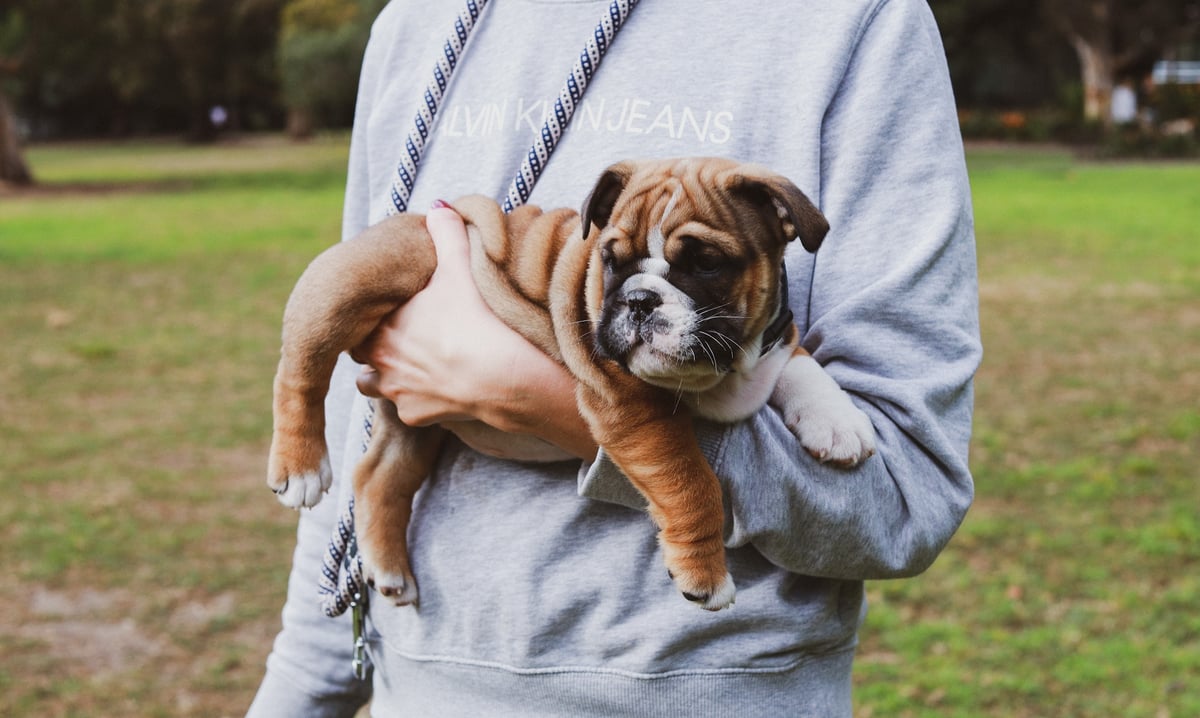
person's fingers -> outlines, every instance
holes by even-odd
[[[372,368],[366,366],[356,379],[356,385],[359,392],[365,396],[376,398],[382,398],[382,392],[380,386],[380,376],[378,372]]]
[[[358,345],[351,347],[348,351],[350,357],[355,363],[365,365],[370,363],[369,359],[371,352],[371,346],[370,342],[374,335],[374,333]]]
[[[368,365],[373,364],[372,360],[379,348],[379,336],[384,324],[386,324],[392,315],[388,314],[381,322],[362,342],[348,350],[349,355],[353,361],[359,364]]]
[[[469,246],[466,228],[461,216],[446,204],[438,200],[426,215],[426,225],[433,240],[438,258],[439,268],[455,272],[469,270]]]

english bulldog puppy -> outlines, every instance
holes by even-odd
[[[736,589],[724,563],[722,488],[694,438],[693,415],[725,423],[746,419],[770,401],[809,454],[824,462],[852,468],[875,453],[872,423],[802,347],[788,307],[783,252],[793,238],[815,253],[829,229],[824,216],[791,181],[762,167],[712,157],[620,162],[603,172],[580,212],[523,206],[506,215],[487,197],[470,196],[451,203],[467,224],[474,280],[495,314],[570,371],[577,381],[577,404],[596,441],[647,501],[669,573],[685,598],[711,611],[731,605]],[[315,506],[332,481],[324,437],[324,399],[338,354],[359,346],[386,315],[422,289],[436,266],[436,254],[421,215],[400,213],[321,253],[299,280],[285,308],[281,357],[274,385],[274,427],[267,482],[287,507]],[[407,532],[414,496],[435,463],[447,428],[405,426],[389,401],[379,399],[372,439],[353,476],[358,540],[368,583],[400,606],[417,601],[417,586],[408,563]],[[452,430],[470,445],[509,445],[508,455],[535,461],[562,460],[564,453],[530,437],[496,437],[490,426],[458,424]]]

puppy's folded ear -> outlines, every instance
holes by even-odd
[[[605,227],[608,223],[617,200],[635,171],[632,162],[627,161],[612,165],[603,172],[584,203],[581,212],[582,238],[587,239],[591,233],[592,224],[599,228]]]
[[[750,166],[742,168],[729,185],[730,191],[747,196],[753,201],[763,203],[771,213],[779,219],[784,236],[788,241],[798,237],[807,251],[816,252],[829,230],[829,224],[824,216],[800,189],[785,177],[760,167]]]

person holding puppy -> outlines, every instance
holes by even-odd
[[[684,0],[641,0],[603,60],[529,201],[545,208],[579,206],[606,166],[631,157],[721,156],[768,166],[806,191],[831,225],[820,252],[786,254],[787,296],[804,345],[874,425],[876,455],[847,471],[812,459],[771,406],[733,425],[696,421],[696,432],[724,492],[726,552],[737,604],[716,613],[697,610],[672,590],[642,498],[596,446],[576,408],[572,376],[492,315],[472,283],[464,227],[452,210],[435,205],[426,218],[439,264],[426,288],[386,321],[357,354],[372,366],[365,376],[343,361],[326,403],[335,478],[362,445],[353,387],[393,400],[407,425],[479,421],[505,432],[539,437],[578,459],[539,464],[508,460],[505,446],[449,441],[418,498],[408,540],[421,600],[415,608],[372,599],[367,624],[372,681],[359,683],[350,675],[350,628],[319,613],[314,589],[337,503],[332,496],[302,517],[283,625],[250,715],[352,715],[369,694],[374,715],[789,715],[850,716],[852,658],[865,611],[863,581],[917,575],[931,564],[961,522],[974,494],[967,459],[972,404],[971,381],[980,357],[971,208],[956,115],[940,41],[927,3],[909,0],[695,3]],[[501,198],[606,2],[494,0],[478,20],[431,132],[408,206],[418,210],[474,192]],[[387,215],[394,166],[458,0],[417,4],[397,0],[386,7],[374,27],[364,63],[352,144],[343,235],[349,239]]]

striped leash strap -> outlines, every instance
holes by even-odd
[[[415,184],[417,171],[443,99],[447,91],[451,77],[464,51],[470,35],[489,0],[468,0],[455,19],[453,30],[444,43],[442,53],[433,67],[433,76],[423,95],[423,103],[419,108],[405,143],[405,150],[396,168],[391,190],[391,204],[388,208],[389,215],[405,212]]]
[[[612,0],[579,56],[554,104],[554,109],[535,138],[502,203],[503,211],[509,212],[527,201],[537,181],[562,137],[589,83],[620,29],[639,0]],[[417,171],[452,74],[465,49],[467,41],[488,0],[469,0],[456,19],[453,32],[445,42],[442,53],[433,70],[433,77],[424,95],[424,103],[414,119],[414,126],[405,141],[405,150],[393,178],[389,215],[406,211],[415,183]],[[353,665],[356,677],[365,678],[364,614],[367,598],[354,530],[354,499],[351,495],[337,522],[324,558],[319,585],[322,609],[327,616],[335,617],[352,610],[355,639]],[[364,418],[364,435],[369,442],[375,407],[372,401]]]
[[[527,201],[537,181],[558,144],[602,59],[622,26],[639,0],[613,0],[580,54],[554,104],[553,112],[548,117],[527,154],[520,169],[513,179],[502,205],[504,212],[510,212]]]

